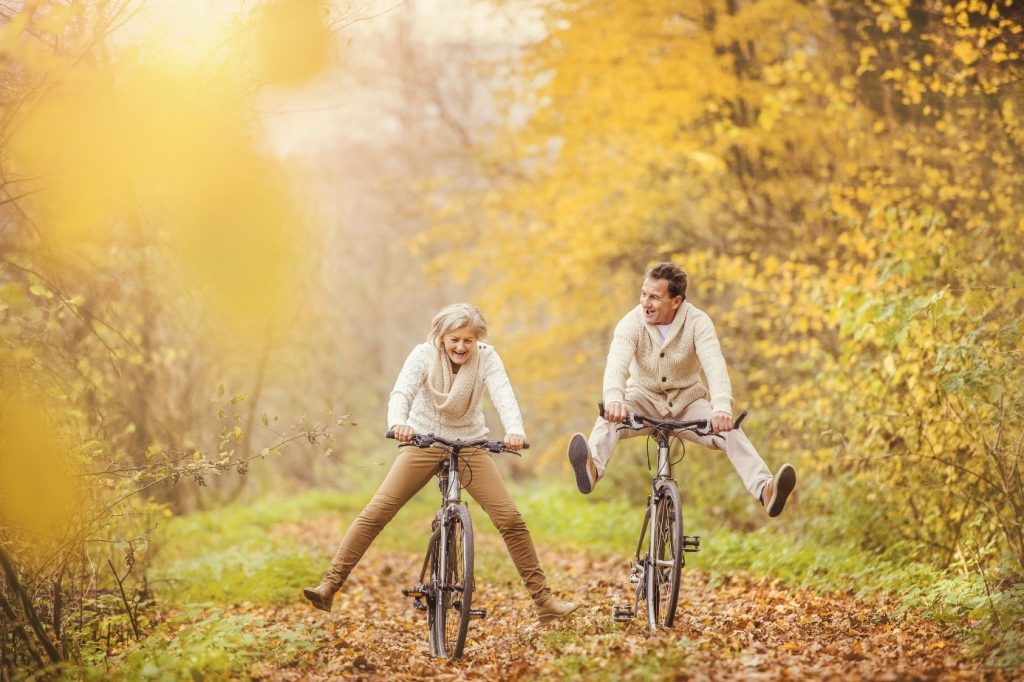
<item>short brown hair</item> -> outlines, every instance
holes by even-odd
[[[663,262],[653,267],[646,272],[646,277],[652,279],[662,279],[668,281],[668,292],[672,298],[679,296],[685,299],[687,283],[687,275],[683,270],[674,264],[669,262]]]

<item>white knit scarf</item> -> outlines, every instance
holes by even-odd
[[[437,348],[427,378],[427,389],[431,400],[440,413],[442,424],[451,426],[460,424],[479,401],[483,384],[483,375],[480,365],[479,348],[474,350],[469,360],[461,366],[457,373],[453,372],[451,362],[443,348]]]

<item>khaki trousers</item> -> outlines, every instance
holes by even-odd
[[[764,487],[773,477],[769,469],[750,441],[741,429],[734,429],[717,435],[700,437],[687,430],[678,432],[680,437],[706,447],[724,451],[746,488],[755,498],[759,498]],[[598,416],[588,442],[599,479],[603,475],[619,439],[650,434],[650,429],[638,431],[630,430],[616,431],[617,425]],[[658,418],[680,420],[711,419],[712,411],[710,403],[702,397],[681,409],[677,408],[669,414],[661,414],[642,394],[626,393],[625,400],[628,410]]]
[[[376,493],[348,529],[333,559],[326,578],[340,587],[383,527],[393,518],[400,508],[429,482],[438,470],[438,464],[449,455],[439,448],[422,449],[412,446],[402,446],[395,461]],[[467,491],[486,512],[499,531],[525,586],[535,601],[545,598],[549,592],[531,536],[505,485],[501,475],[490,453],[482,449],[462,451],[460,458],[460,478]]]

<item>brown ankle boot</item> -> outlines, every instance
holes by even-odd
[[[581,604],[575,602],[560,600],[549,593],[540,599],[535,601],[535,606],[540,624],[546,624],[558,618],[568,616],[579,608]]]
[[[334,597],[341,585],[335,581],[326,576],[316,588],[307,588],[303,590],[303,594],[312,604],[316,608],[327,612],[331,612]]]

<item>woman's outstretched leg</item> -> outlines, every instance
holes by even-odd
[[[326,611],[331,611],[334,596],[377,535],[407,501],[421,489],[437,471],[439,463],[446,454],[438,448],[422,449],[411,446],[401,447],[389,472],[372,498],[348,529],[335,554],[330,567],[317,587],[303,589],[303,594],[316,608]]]
[[[468,482],[466,489],[487,513],[500,533],[524,584],[535,604],[541,623],[546,623],[556,618],[568,615],[579,608],[580,604],[561,600],[553,596],[547,584],[531,535],[504,482],[498,469],[489,453],[480,450],[467,457],[463,465],[462,480]]]

